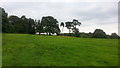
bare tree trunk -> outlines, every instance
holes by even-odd
[[[47,34],[48,36],[48,31]]]
[[[39,34],[40,36],[40,31]]]

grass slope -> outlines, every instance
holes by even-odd
[[[3,34],[3,57],[3,66],[116,66],[118,63],[118,40],[116,39],[100,39],[82,38],[67,37],[61,36],[42,36],[38,35],[20,34]]]

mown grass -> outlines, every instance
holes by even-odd
[[[2,33],[0,33],[0,68],[2,65]]]
[[[62,36],[44,36],[38,35],[20,34],[3,34],[2,44],[3,50],[2,62],[3,66],[117,66],[118,64],[118,40],[116,39],[101,39],[83,38],[68,37]]]

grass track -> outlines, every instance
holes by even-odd
[[[114,66],[118,65],[118,40],[116,39],[101,39],[83,38],[68,37],[60,36],[43,36],[39,35],[21,34],[3,34],[3,39],[2,43],[3,51],[3,66]]]

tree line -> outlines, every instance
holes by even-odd
[[[60,32],[59,24],[57,20],[56,18],[55,20],[55,18],[51,16],[46,16],[41,18],[43,19],[39,20],[35,20],[31,18],[26,18],[26,16],[24,16],[24,15],[19,18],[18,16],[12,15],[8,17],[8,15],[2,7],[2,32],[5,33],[23,33],[30,34],[34,34],[38,32],[39,34],[43,33],[47,33],[45,34],[50,35],[55,34],[60,35],[61,31]],[[70,31],[74,31],[73,32],[77,37],[78,32],[79,34],[79,29],[75,26],[80,26],[81,24],[82,23],[78,22],[79,21],[75,19],[74,18],[72,22],[68,21],[67,23],[66,21],[64,25],[63,21],[60,25],[62,27],[67,27],[68,30],[69,28],[69,33],[70,35]]]
[[[120,35],[119,37],[116,33],[111,33],[111,35],[107,35],[102,29],[95,29],[95,31],[93,33],[89,32],[90,33],[79,32],[78,34],[80,38],[101,38],[114,39],[120,39]],[[64,33],[61,35],[68,36],[69,36],[69,33]],[[75,36],[72,32],[71,35],[71,36]]]
[[[35,20],[31,18],[26,18],[26,16],[24,16],[24,15],[19,18],[18,16],[12,15],[8,17],[8,15],[2,7],[2,32],[5,33],[21,33],[32,34],[36,34],[34,33],[39,32],[39,34],[43,33],[47,33],[47,35],[50,35],[56,33],[58,36],[60,33],[60,31],[58,22],[54,17],[50,16],[42,17],[42,19],[40,20]]]
[[[106,33],[101,29],[97,29],[92,33],[80,33],[78,28],[81,24],[81,22],[77,21],[79,20],[73,19],[72,23],[71,21],[63,22],[62,21],[59,25],[59,22],[54,17],[50,16],[45,16],[41,18],[43,19],[39,20],[35,20],[31,18],[26,18],[26,16],[24,15],[20,17],[13,15],[12,15],[8,17],[8,15],[3,8],[1,8],[0,9],[2,9],[2,32],[5,33],[19,33],[32,34],[36,34],[38,32],[39,34],[44,33],[46,33],[48,35],[57,34],[55,35],[71,36],[79,37],[88,38],[115,38],[115,39],[120,37],[115,33],[110,34],[112,35],[106,35]],[[69,31],[69,33],[60,33],[63,32],[64,27],[66,27]],[[59,26],[62,27],[62,31],[61,32]]]

